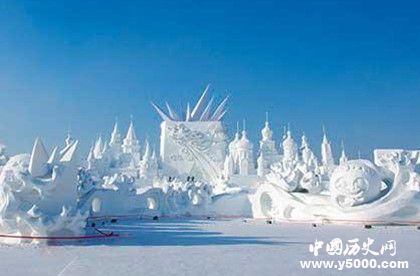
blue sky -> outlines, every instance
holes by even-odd
[[[108,135],[117,115],[123,132],[133,114],[138,136],[143,139],[147,136],[157,141],[159,134],[159,119],[148,103],[152,100],[162,105],[166,100],[179,108],[188,101],[194,102],[207,83],[211,83],[216,97],[221,98],[227,93],[231,94],[230,109],[225,121],[231,133],[236,121],[246,118],[250,136],[256,144],[267,109],[279,143],[283,126],[289,122],[296,138],[305,132],[314,148],[318,149],[324,123],[337,151],[343,138],[350,154],[355,158],[359,149],[364,157],[370,157],[373,147],[395,147],[416,148],[420,147],[420,4],[416,1],[297,1],[38,1],[5,1],[0,2],[0,142],[7,144],[11,153],[30,151],[35,136],[41,136],[49,147],[62,143],[70,123],[73,136],[81,140],[84,152],[98,134]]]

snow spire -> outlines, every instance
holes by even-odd
[[[284,141],[287,137],[287,127],[285,126],[283,126],[283,134],[282,138]]]
[[[45,175],[48,171],[47,163],[49,158],[49,156],[40,138],[38,137],[35,141],[32,151],[29,164],[29,171],[33,177],[40,177]]]
[[[185,121],[187,122],[191,120],[191,114],[190,105],[191,104],[187,103],[187,107],[186,112]]]
[[[309,146],[305,133],[302,134],[301,143],[301,149],[305,149],[310,147]]]
[[[346,155],[344,143],[342,140],[341,147],[341,154],[339,162],[340,164],[341,165],[347,162],[348,160],[347,156]]]
[[[236,128],[235,139],[239,139],[240,137],[240,132],[239,121],[237,121],[236,124]]]
[[[75,140],[71,145],[63,154],[60,160],[60,162],[64,163],[68,163],[77,164],[76,157],[78,146],[78,140]]]
[[[149,143],[148,139],[146,139],[145,144],[145,149],[144,154],[142,160],[145,161],[149,160],[151,156],[150,144]]]
[[[272,140],[273,133],[271,129],[270,128],[268,117],[268,112],[266,112],[266,116],[265,125],[263,129],[261,130],[262,138],[263,141]]]
[[[118,128],[118,120],[116,117],[115,121],[112,133],[111,132],[111,137],[109,145],[117,145],[121,144],[121,135]]]
[[[163,121],[171,121],[172,119],[163,111],[155,104],[152,101],[151,104],[153,107],[157,112]]]
[[[247,120],[243,119],[243,126],[242,135],[242,139],[247,139],[246,125],[246,121]]]
[[[93,168],[93,164],[95,160],[94,153],[94,146],[91,146],[87,159],[87,167],[88,169],[92,169]]]
[[[101,133],[95,143],[94,148],[93,155],[94,153],[95,158],[100,158],[102,156],[103,150],[103,145],[102,136]]]
[[[200,98],[193,109],[191,113],[191,119],[193,120],[197,120],[199,119],[199,115],[201,112],[205,104],[205,103],[208,93],[210,86],[210,84],[208,84],[205,89]]]
[[[127,141],[125,140],[129,141],[133,141],[137,140],[133,123],[133,117],[131,114],[130,118],[130,122],[128,130],[126,136],[124,140]]]
[[[49,165],[56,163],[58,160],[59,155],[58,148],[59,147],[55,146],[48,160],[48,164],[51,164]]]
[[[222,119],[223,116],[226,112],[225,107],[229,98],[229,96],[228,96],[224,98],[224,99],[219,105],[216,109],[212,117],[211,116],[211,120],[215,120],[216,121]]]
[[[206,86],[206,87],[199,99],[195,105],[192,109],[189,103],[188,103],[186,112],[184,117],[182,118],[178,116],[168,103],[165,104],[169,113],[166,113],[158,106],[152,102],[150,103],[157,112],[163,121],[180,121],[184,120],[185,122],[194,121],[219,121],[223,118],[227,111],[226,106],[229,97],[224,98],[212,113],[212,105],[214,101],[214,97],[211,97],[209,102],[206,105],[206,102],[209,96],[210,84]]]
[[[322,163],[325,169],[328,174],[331,174],[335,166],[331,146],[326,133],[324,125],[323,128],[323,140],[321,146]]]
[[[126,136],[123,141],[123,151],[126,153],[138,153],[140,150],[139,142],[137,139],[134,127],[133,121],[133,117],[131,115],[130,123]]]
[[[153,160],[157,160],[156,152],[155,147],[154,145],[153,148],[151,158]]]
[[[169,102],[165,102],[166,108],[167,106],[168,113],[171,118],[176,121],[180,121],[181,120],[177,113],[172,109],[168,103]]]
[[[211,114],[211,110],[214,99],[214,97],[211,97],[209,102],[208,103],[201,116],[199,120],[200,121],[205,121],[209,120]]]
[[[286,161],[293,161],[297,160],[297,156],[298,154],[297,150],[297,146],[292,136],[290,128],[290,126],[288,123],[287,131],[285,137],[285,138],[282,143],[283,149],[283,156]]]
[[[325,126],[323,125],[322,124],[323,134],[323,143],[329,143],[326,132]]]

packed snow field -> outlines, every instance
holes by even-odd
[[[420,242],[420,231],[412,226],[375,226],[371,229],[366,229],[362,226],[321,225],[276,223],[270,224],[261,220],[213,220],[162,219],[158,220],[129,220],[112,223],[100,224],[100,231],[119,233],[118,237],[72,242],[68,244],[56,243],[48,245],[22,245],[18,247],[0,246],[0,271],[9,275],[190,275],[321,275],[335,275],[338,269],[302,269],[299,261],[310,260],[337,260],[373,258],[378,261],[408,261],[409,269],[343,269],[344,275],[418,275],[420,268],[418,257],[418,246]],[[378,252],[381,245],[390,240],[396,240],[396,255],[391,257],[388,251],[379,256],[365,255],[361,251],[355,256],[330,256],[325,249],[325,245],[335,238],[340,238],[344,243],[358,237],[360,246],[370,238],[375,240],[370,249]],[[309,248],[316,240],[323,241],[324,245],[317,257]]]

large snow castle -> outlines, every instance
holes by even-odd
[[[99,136],[85,158],[78,158],[78,141],[68,135],[62,148],[56,146],[50,153],[38,137],[35,142],[31,154],[22,154],[10,157],[6,153],[4,145],[0,147],[0,232],[6,236],[0,239],[4,242],[21,242],[26,237],[46,237],[83,235],[88,220],[92,218],[127,216],[195,216],[218,217],[231,216],[261,218],[283,221],[338,223],[389,224],[393,223],[414,224],[420,222],[420,177],[418,172],[420,161],[420,151],[399,149],[378,149],[373,152],[373,160],[349,160],[343,148],[337,164],[325,131],[321,146],[321,159],[316,157],[305,134],[301,138],[300,146],[295,140],[290,129],[286,127],[280,146],[275,142],[267,115],[257,149],[248,138],[244,121],[241,132],[238,125],[233,139],[229,139],[222,121],[227,109],[228,97],[216,104],[208,85],[194,106],[187,105],[185,113],[178,112],[166,103],[166,111],[156,104],[151,104],[161,118],[160,155],[147,140],[142,144],[137,138],[133,119],[123,139],[116,121],[108,142]]]

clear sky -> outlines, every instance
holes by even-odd
[[[195,101],[207,83],[211,83],[215,94],[219,99],[229,92],[231,98],[225,122],[231,134],[237,120],[247,119],[247,127],[254,144],[258,141],[266,110],[270,111],[270,120],[279,143],[283,126],[289,122],[296,139],[305,132],[314,148],[318,150],[324,124],[337,152],[343,138],[351,155],[355,158],[359,149],[364,157],[370,157],[373,147],[395,147],[420,148],[420,1],[226,1],[14,1],[2,0],[0,5],[0,141],[8,146],[11,153],[29,152],[35,136],[41,136],[48,147],[62,143],[69,125],[73,136],[81,140],[83,151],[87,149],[98,134],[109,135],[116,115],[124,133],[132,113],[139,138],[143,139],[147,136],[158,144],[159,130],[159,118],[148,103],[152,100],[162,105],[167,101],[178,107]]]

